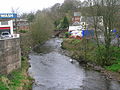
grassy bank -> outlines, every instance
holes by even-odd
[[[114,47],[115,54],[113,55],[115,59],[114,63],[112,65],[104,67],[107,68],[105,69],[115,72],[119,72],[120,74],[120,48]]]
[[[111,51],[112,52],[111,57],[112,55],[111,61],[107,62],[110,64],[108,65],[102,65],[102,62],[105,62],[103,61],[104,59],[104,52],[105,54],[103,46],[101,44],[101,53],[102,53],[101,55],[103,56],[101,60],[99,59],[97,58],[99,58],[97,46],[94,40],[83,40],[85,39],[80,40],[76,39],[67,38],[65,39],[64,40],[62,44],[62,48],[63,48],[69,51],[70,52],[70,56],[73,58],[78,60],[79,61],[83,60],[83,61],[91,63],[95,65],[100,65],[107,70],[109,70],[115,72],[120,72],[120,54],[119,56],[120,52],[120,48],[114,46],[110,47],[112,48]]]
[[[21,68],[17,70],[15,70],[11,73],[8,75],[3,75],[5,76],[1,75],[0,78],[0,90],[31,90],[32,88],[32,84],[33,80],[28,74],[29,63],[28,62],[28,55],[31,48],[30,49],[31,44],[30,46],[31,43],[29,35],[29,33],[22,33],[21,36],[21,40],[20,38],[21,46],[20,44],[21,48],[21,55],[22,53],[21,62]]]
[[[10,74],[5,76],[4,74],[4,76],[0,76],[0,90],[31,90],[32,84],[32,79],[28,74],[27,72],[28,70],[29,65],[27,61],[27,58],[23,57],[22,58],[22,65],[20,69],[14,71]]]
[[[66,40],[65,38],[62,44],[62,48],[68,50],[70,52],[70,56],[75,59],[79,60],[83,60],[87,62],[96,62],[94,61],[93,60],[94,56],[93,56],[95,52],[95,49],[96,47],[94,43],[91,43],[91,41],[87,41],[87,43],[89,44],[85,45],[86,42],[83,40],[81,40],[68,38]]]

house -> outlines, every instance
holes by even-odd
[[[69,30],[68,31],[72,33],[70,34],[76,37],[77,36],[83,37],[85,36],[89,37],[87,36],[91,37],[92,36],[93,38],[94,34],[94,24],[96,20],[97,22],[97,26],[102,27],[103,27],[103,17],[101,16],[80,16],[80,15],[77,11],[76,13],[75,11],[74,16],[72,19],[72,26],[69,26]],[[99,29],[98,30],[99,32]]]
[[[17,29],[20,30],[29,30],[29,25],[28,20],[24,19],[18,19],[16,20],[17,24]],[[15,19],[14,22],[14,31],[16,29],[15,26]]]
[[[103,17],[101,16],[93,16],[95,17],[91,16],[87,17],[85,16],[81,16],[81,21],[80,19],[81,23],[81,26],[82,24],[84,28],[87,29],[93,29],[94,30],[93,26],[94,27],[95,20],[97,22],[97,26],[102,27],[103,25]]]
[[[81,15],[80,12],[74,12],[74,16],[72,18],[72,25],[75,26],[79,26],[80,22]]]
[[[81,24],[81,16],[80,12],[74,12],[74,15],[72,19],[72,26],[69,26],[69,30],[68,30],[71,34],[71,35],[75,37],[78,36],[82,37],[82,32],[83,26]]]

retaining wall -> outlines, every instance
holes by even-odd
[[[1,39],[0,42],[0,74],[8,74],[14,70],[20,68],[21,66],[21,55],[20,42],[20,38],[12,38],[10,39]]]

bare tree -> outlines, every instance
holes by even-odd
[[[116,15],[119,11],[119,9],[120,1],[118,0],[88,0],[89,7],[88,5],[87,11],[89,11],[87,15],[88,15],[92,16],[94,21],[93,25],[95,32],[97,44],[100,55],[100,59],[99,60],[101,64],[101,65],[105,65],[110,64],[112,57],[112,53],[111,46],[112,36],[113,38],[111,30],[113,30],[115,28],[116,20]],[[104,45],[103,45],[99,45],[101,44],[99,41],[98,36],[99,38],[98,34],[98,30],[99,30],[103,33],[104,41]],[[101,20],[101,18],[103,22],[103,26],[101,27],[100,28],[100,24],[99,24]],[[102,46],[102,50],[101,47],[101,46]]]

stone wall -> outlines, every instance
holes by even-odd
[[[10,39],[6,39],[0,40],[0,74],[8,74],[12,71],[21,67],[21,55],[20,42],[20,38],[14,38]]]

